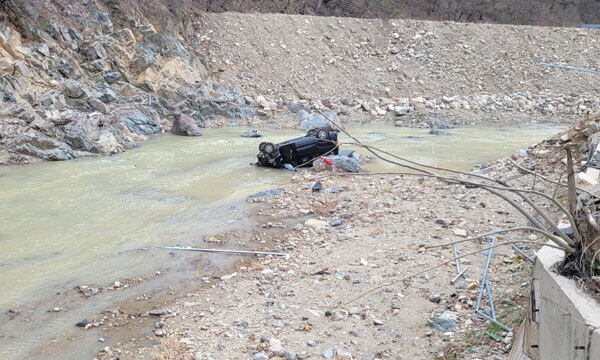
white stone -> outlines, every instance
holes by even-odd
[[[462,229],[458,228],[460,229],[454,229],[454,231],[453,232],[455,236],[463,237],[467,237],[468,236],[468,232],[466,230]]]
[[[324,221],[316,219],[308,219],[304,224],[305,226],[317,229],[324,229],[328,227],[328,223]]]

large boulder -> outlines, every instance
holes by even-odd
[[[323,113],[326,115],[316,114],[310,113],[304,110],[300,110],[295,114],[300,118],[301,122],[300,126],[302,129],[309,130],[317,128],[327,128],[332,129],[330,122],[326,119],[328,118],[336,122],[337,118],[336,113],[327,112],[329,113]]]
[[[359,161],[356,158],[347,156],[339,155],[333,155],[331,156],[327,156],[322,159],[320,158],[313,162],[313,168],[318,171],[334,170],[335,171],[344,171],[353,173],[357,173],[361,170]]]
[[[201,136],[201,131],[195,122],[190,116],[183,114],[176,114],[171,130],[171,133],[181,136]]]

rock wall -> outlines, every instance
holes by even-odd
[[[114,154],[134,147],[147,136],[169,130],[175,114],[185,114],[194,119],[199,126],[203,126],[217,115],[240,119],[253,119],[254,111],[246,106],[241,94],[216,85],[206,80],[208,71],[204,55],[199,48],[184,42],[179,29],[169,25],[175,22],[174,18],[167,17],[156,25],[146,18],[128,18],[122,13],[117,27],[106,9],[94,1],[53,3],[44,10],[40,1],[23,2],[16,0],[1,3],[0,43],[0,164],[26,163],[38,160],[65,160],[83,156]],[[160,26],[164,31],[158,32],[155,26]]]

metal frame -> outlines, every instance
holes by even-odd
[[[490,321],[507,331],[511,331],[513,330],[498,321],[496,316],[494,302],[490,286],[487,277],[488,272],[491,261],[493,254],[494,246],[496,241],[496,237],[492,237],[491,247],[488,251],[488,254],[484,270],[481,281],[481,285],[478,297],[475,311],[477,314]],[[480,310],[480,308],[484,292],[484,288],[487,294],[490,305],[491,313],[491,317],[486,314]]]

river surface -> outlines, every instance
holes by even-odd
[[[250,194],[275,187],[286,182],[293,174],[288,171],[251,166],[261,141],[277,142],[304,134],[296,130],[263,130],[264,139],[241,139],[242,128],[221,129],[205,129],[203,137],[191,138],[163,135],[144,142],[140,148],[111,157],[89,158],[65,162],[51,162],[26,166],[0,167],[0,312],[28,306],[42,308],[37,314],[31,313],[25,327],[22,319],[0,318],[0,359],[22,359],[32,350],[64,331],[71,331],[75,322],[120,300],[112,297],[69,306],[69,300],[59,298],[77,285],[109,284],[122,279],[148,276],[158,271],[176,270],[177,276],[155,278],[142,291],[164,287],[187,276],[183,268],[194,271],[188,261],[196,254],[184,258],[169,256],[167,251],[151,248],[153,244],[170,245],[202,245],[204,237],[226,230],[253,226],[243,200]],[[424,129],[409,129],[380,124],[348,128],[350,132],[364,142],[417,161],[464,170],[506,156],[557,133],[564,128],[555,126],[498,127],[468,127],[449,130],[450,136],[432,136]],[[226,256],[211,256],[207,261],[215,266],[230,266],[233,260]],[[391,169],[390,165],[374,161],[366,167],[372,171]],[[78,358],[76,354],[63,353],[49,358]],[[55,314],[47,312],[56,307],[62,307]],[[126,296],[135,296],[137,291],[129,291]],[[350,141],[341,135],[340,142]],[[34,329],[35,336],[25,333]],[[422,137],[414,140],[410,135]]]

